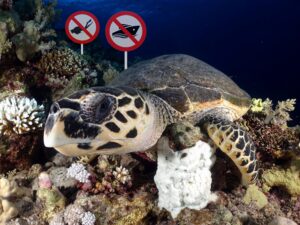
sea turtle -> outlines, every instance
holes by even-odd
[[[46,123],[44,133],[44,142],[47,147],[53,147],[65,155],[74,156],[93,154],[116,154],[147,150],[155,145],[165,129],[170,124],[182,121],[188,121],[200,127],[213,141],[218,147],[232,159],[241,172],[242,176],[242,183],[246,185],[256,180],[257,172],[255,153],[255,146],[244,129],[232,122],[245,114],[250,107],[251,99],[249,95],[238,87],[229,77],[207,64],[191,56],[179,54],[161,56],[156,58],[138,63],[122,73],[111,82],[110,86],[100,87],[95,87],[79,91],[54,103],[51,107]]]

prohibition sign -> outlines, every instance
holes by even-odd
[[[121,12],[117,13],[111,17],[107,23],[106,28],[106,37],[110,45],[114,48],[120,51],[132,51],[138,48],[142,45],[145,40],[147,31],[146,29],[146,25],[142,18],[137,14],[132,12],[126,11]]]
[[[81,44],[81,51],[83,54],[83,44],[86,44],[91,42],[95,40],[99,33],[100,29],[100,25],[98,20],[95,15],[89,12],[85,11],[77,11],[69,16],[66,22],[65,26],[65,30],[67,35],[72,41],[76,43]]]

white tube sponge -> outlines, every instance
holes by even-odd
[[[211,184],[212,182],[210,169],[213,163],[211,158],[213,151],[207,143],[200,141],[198,141],[194,147],[175,152],[169,147],[169,141],[166,137],[162,137],[158,143],[158,165],[157,172],[154,178],[159,194],[158,207],[167,209],[175,219],[182,209],[187,208],[195,209],[199,210],[207,206],[208,203],[217,199],[217,196],[211,192]]]

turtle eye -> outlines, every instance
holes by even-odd
[[[55,102],[56,103],[53,103],[50,109],[50,114],[54,114],[60,110],[60,108],[59,104]]]
[[[96,110],[95,115],[95,120],[100,123],[101,122],[110,115],[112,110],[115,103],[115,100],[112,98],[108,96],[104,98],[103,101],[101,101]]]

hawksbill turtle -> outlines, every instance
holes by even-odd
[[[233,122],[243,116],[248,110],[251,104],[251,97],[236,85],[228,76],[202,61],[191,56],[179,54],[166,55],[138,63],[122,73],[111,82],[109,86],[91,88],[79,91],[52,104],[44,129],[44,142],[46,147],[53,147],[64,155],[77,156],[93,154],[119,154],[147,150],[154,146],[168,125],[183,121],[187,121],[200,127],[215,144],[220,149],[231,158],[242,174],[242,182],[245,186],[255,181],[257,176],[256,149],[248,134],[238,125]]]

